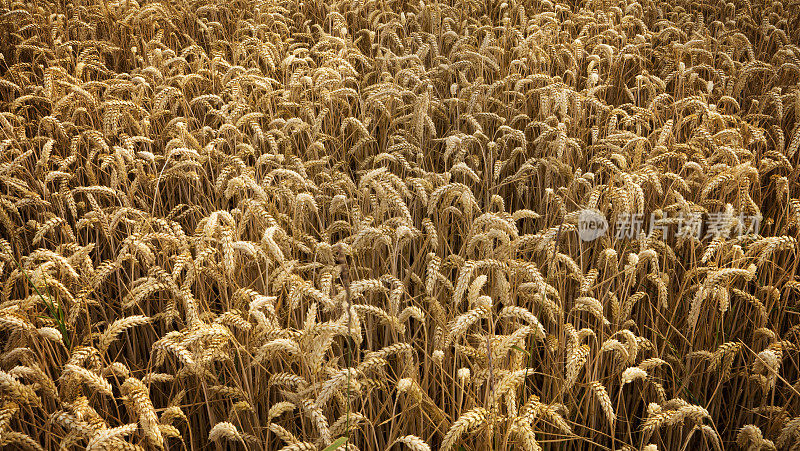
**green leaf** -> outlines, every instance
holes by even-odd
[[[324,451],[333,451],[338,449],[346,443],[348,439],[348,437],[340,437],[337,439],[323,450]]]
[[[512,348],[525,354],[529,356],[531,356],[531,353],[528,351],[518,346],[514,345],[513,344]]]
[[[57,327],[62,336],[63,342],[67,349],[71,349],[71,340],[69,339],[68,330],[64,320],[65,316],[60,304],[54,301],[49,291],[49,287],[45,285],[47,297],[46,299],[39,289],[24,269],[19,261],[17,261],[18,268],[27,279],[30,284],[46,307],[50,316],[44,315],[39,316],[43,318],[49,318],[55,321]]]

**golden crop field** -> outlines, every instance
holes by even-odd
[[[800,282],[797,241],[800,224],[800,5],[797,0],[471,0],[168,0],[0,0],[0,448],[39,450],[526,450],[800,450]]]

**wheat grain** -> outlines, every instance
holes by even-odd
[[[164,441],[158,425],[158,419],[149,396],[149,389],[139,380],[133,377],[128,377],[120,388],[122,394],[128,398],[126,403],[131,411],[138,419],[139,425],[144,433],[148,441],[152,446],[159,447],[163,447]]]
[[[474,430],[481,426],[486,424],[488,413],[486,409],[478,407],[462,414],[453,424],[447,432],[442,442],[441,450],[450,450],[462,436],[469,431]]]
[[[239,441],[243,441],[242,437],[235,425],[231,423],[227,422],[219,422],[209,431],[208,438],[209,441],[217,441],[223,438],[228,440]]]
[[[610,429],[614,431],[616,416],[614,412],[610,398],[604,386],[600,383],[596,381],[589,382],[589,384],[594,394],[601,406],[605,416],[609,424]]]
[[[621,378],[621,383],[624,385],[632,382],[639,379],[645,379],[648,377],[648,373],[644,369],[637,367],[629,367],[623,371]]]
[[[91,451],[100,450],[104,450],[113,447],[111,443],[115,438],[131,434],[137,430],[138,426],[137,424],[133,423],[109,429],[95,435],[89,442],[86,449]]]
[[[114,321],[100,337],[98,345],[98,349],[102,354],[107,350],[110,343],[116,340],[117,336],[124,331],[129,328],[148,323],[151,319],[145,316],[137,315]]]
[[[407,435],[398,438],[394,443],[402,443],[406,445],[410,449],[414,451],[430,451],[431,447],[420,438],[416,436],[412,435]]]

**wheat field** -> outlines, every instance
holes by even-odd
[[[795,1],[631,0],[442,1],[408,0],[171,0],[0,0],[0,448],[43,450],[526,450],[800,450],[800,280],[797,243],[800,220],[800,5]],[[585,211],[608,219],[605,232],[586,240]]]

